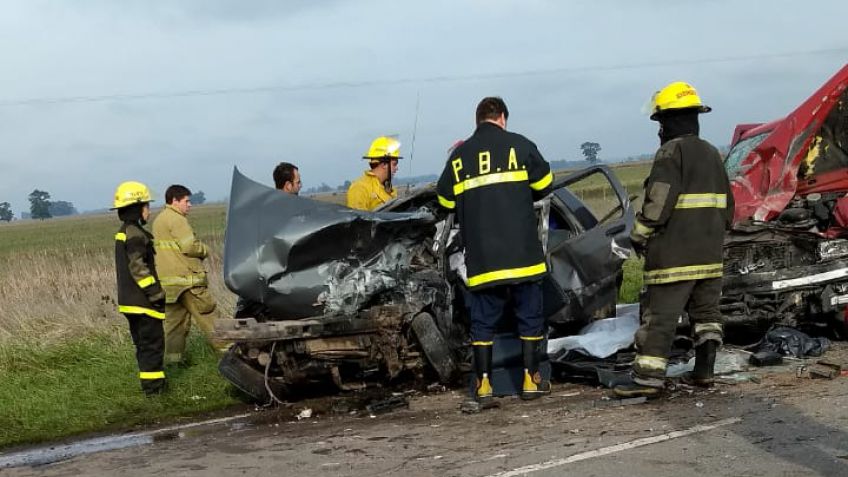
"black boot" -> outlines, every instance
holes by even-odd
[[[650,386],[633,381],[628,383],[619,384],[613,387],[613,394],[619,398],[629,398],[642,397],[651,398],[658,397],[664,392],[664,387]]]
[[[666,359],[661,357],[657,357],[637,355],[634,361],[633,368],[629,382],[618,384],[613,387],[613,394],[620,398],[644,397],[648,398],[657,397],[661,395],[665,389]]]
[[[691,377],[692,383],[698,386],[709,387],[714,384],[714,369],[717,351],[719,344],[716,340],[708,340],[696,347],[696,356],[694,368]]]
[[[484,409],[495,407],[491,382],[492,368],[492,345],[473,345],[473,351],[474,369],[476,381],[474,392],[470,399],[461,405],[461,412],[474,413],[479,412]]]
[[[163,394],[167,391],[167,380],[163,378],[164,379],[146,380],[142,381],[141,387],[146,397],[151,397]]]
[[[540,370],[540,363],[542,359],[544,351],[542,348],[543,340],[530,340],[522,339],[522,346],[524,370],[523,385],[520,397],[524,400],[529,400],[536,399],[551,392],[551,386],[549,381],[543,379]]]

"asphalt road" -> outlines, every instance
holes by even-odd
[[[713,476],[848,476],[848,376],[829,380],[813,380],[786,374],[766,376],[759,384],[723,385],[709,392],[685,390],[652,402],[623,406],[603,399],[603,390],[577,385],[556,386],[552,396],[530,403],[503,398],[501,408],[470,416],[457,412],[461,396],[455,392],[415,396],[407,409],[372,417],[314,409],[314,417],[299,420],[292,418],[302,404],[284,412],[264,411],[219,422],[154,432],[128,448],[85,455],[47,465],[1,469],[0,476],[85,476],[89,475],[154,476],[408,476],[623,476],[680,477],[697,473]]]

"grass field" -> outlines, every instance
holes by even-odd
[[[125,318],[115,310],[114,235],[120,224],[114,215],[94,215],[36,221],[23,221],[0,225],[0,384],[0,447],[57,438],[78,433],[150,423],[222,408],[238,402],[216,370],[217,359],[199,336],[193,335],[190,344],[192,366],[166,370],[172,388],[168,395],[152,399],[145,399],[139,391],[132,346]],[[208,263],[211,291],[216,298],[223,316],[231,316],[236,298],[223,285],[221,257],[226,211],[221,204],[193,208],[190,218],[198,237],[210,246],[211,254]],[[631,260],[625,264],[625,281],[620,294],[620,302],[636,301],[641,284],[641,261]],[[631,193],[638,193],[650,165],[645,164],[628,164],[615,167],[614,171]],[[594,208],[610,207],[601,182],[594,183],[592,178],[575,189]],[[337,202],[344,200],[343,193],[322,199]]]

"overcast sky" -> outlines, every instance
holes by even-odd
[[[260,182],[270,184],[273,166],[284,159],[300,166],[305,187],[356,178],[365,167],[360,158],[375,135],[398,134],[403,145],[400,175],[436,174],[443,166],[448,146],[472,132],[475,105],[484,95],[502,95],[511,109],[509,128],[534,140],[548,160],[580,158],[580,144],[588,139],[602,144],[601,158],[612,159],[653,152],[657,148],[656,125],[639,112],[650,94],[672,80],[692,82],[715,112],[702,117],[702,136],[718,145],[728,144],[735,123],[765,121],[785,115],[847,62],[846,0],[551,1],[535,0],[323,1],[125,0],[7,1],[0,4],[0,201],[10,201],[17,216],[28,208],[27,195],[37,187],[84,210],[109,207],[115,186],[123,180],[140,180],[149,184],[160,200],[167,185],[180,182],[214,200],[227,196],[233,165]],[[411,154],[417,97],[421,96],[413,160]]]

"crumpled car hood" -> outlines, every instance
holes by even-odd
[[[799,168],[810,147],[813,138],[848,85],[848,65],[846,65],[794,111],[783,119],[775,122],[776,125],[767,138],[751,151],[741,164],[741,173],[730,180],[735,200],[735,222],[751,218],[762,221],[768,221],[779,215],[794,196],[798,185],[798,174]]]
[[[223,265],[225,283],[229,289],[244,299],[263,304],[273,314],[285,319],[295,319],[326,314],[353,312],[373,295],[396,285],[397,271],[408,267],[411,257],[410,248],[433,234],[436,217],[426,211],[373,213],[354,210],[338,205],[290,195],[251,180],[234,169],[228,212]]]

